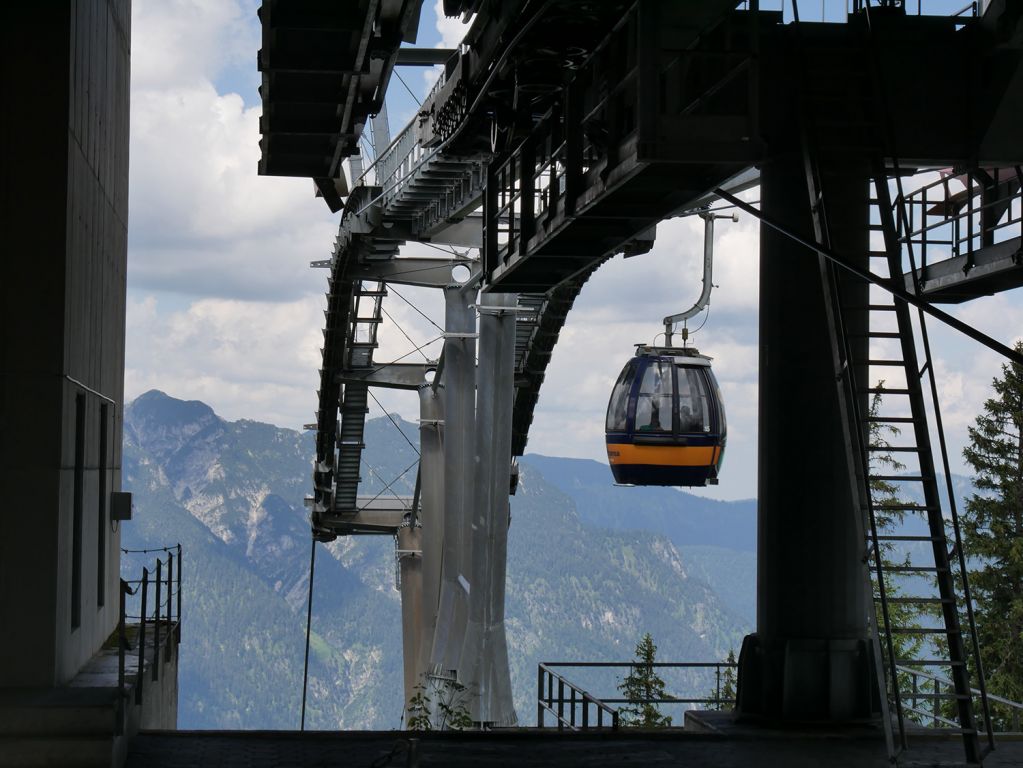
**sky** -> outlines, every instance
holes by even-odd
[[[327,271],[309,268],[310,261],[329,258],[340,217],[315,197],[311,180],[257,176],[260,106],[256,60],[261,35],[256,0],[137,0],[133,3],[129,246],[126,395],[129,400],[154,387],[178,398],[204,400],[226,419],[252,419],[298,429],[314,421]],[[528,452],[606,460],[602,425],[611,387],[637,343],[651,343],[662,330],[661,317],[689,308],[701,290],[703,222],[692,216],[660,223],[653,252],[627,260],[619,256],[602,266],[585,286],[555,349],[531,428]],[[705,324],[692,342],[711,358],[723,391],[729,422],[728,452],[719,486],[699,491],[719,499],[750,498],[756,491],[758,224],[744,214],[738,222],[719,221],[715,241],[714,290]],[[967,427],[979,412],[1001,362],[996,354],[933,322],[929,325],[954,471],[964,471],[960,455]],[[949,309],[953,314],[1008,344],[1019,338],[1023,328],[1023,294],[1014,291]],[[385,324],[376,360],[396,359],[437,334],[436,328],[394,295],[384,303],[395,322]],[[394,134],[412,117],[436,75],[431,69],[403,68],[387,93],[391,127]],[[440,0],[425,0],[417,45],[453,47],[465,31],[459,20],[443,18]],[[412,422],[419,417],[415,394],[376,392],[382,407]],[[439,291],[397,289],[439,325],[443,316]],[[408,244],[401,255],[440,255],[423,245]],[[437,342],[424,350],[433,359],[440,353]],[[384,412],[374,402],[370,417]]]

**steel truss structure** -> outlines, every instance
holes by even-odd
[[[820,439],[839,448],[850,472],[834,491],[821,476],[821,496],[838,493],[836,509],[849,509],[840,539],[866,553],[834,579],[834,600],[870,594],[866,561],[874,560],[884,622],[862,604],[851,637],[823,624],[806,637],[775,627],[783,610],[768,588],[761,588],[761,626],[740,660],[740,707],[749,714],[788,717],[813,709],[822,673],[833,687],[819,716],[836,720],[875,712],[879,697],[894,759],[913,728],[904,711],[890,638],[902,628],[889,624],[868,482],[872,474],[866,401],[875,368],[892,363],[869,355],[869,345],[891,338],[901,344],[904,387],[912,402],[902,420],[912,426],[927,514],[944,622],[937,630],[948,653],[936,664],[951,669],[956,718],[969,764],[982,761],[981,730],[970,687],[972,619],[954,589],[926,409],[939,418],[937,442],[944,456],[937,396],[925,407],[921,376],[933,371],[922,317],[910,323],[910,304],[941,318],[933,303],[961,301],[1023,285],[1019,230],[1023,121],[1023,21],[1018,4],[992,0],[958,16],[921,16],[898,2],[855,1],[842,23],[811,23],[755,2],[447,0],[445,11],[476,15],[462,44],[444,60],[444,72],[410,124],[346,178],[340,161],[356,154],[363,126],[382,109],[383,94],[404,42],[413,42],[421,1],[363,0],[343,12],[316,0],[264,0],[262,173],[313,177],[320,194],[343,216],[329,267],[311,516],[316,538],[367,532],[397,534],[402,567],[407,697],[418,680],[441,687],[448,678],[472,685],[474,721],[511,722],[503,622],[504,538],[513,457],[522,454],[547,362],[572,304],[589,276],[613,254],[638,255],[651,250],[658,222],[723,196],[772,223],[769,198],[756,210],[733,195],[759,181],[761,170],[802,166],[804,175],[770,187],[806,200],[797,221],[779,224],[798,252],[821,256],[820,270],[800,278],[829,321],[814,371],[841,385],[827,395],[841,421],[822,421]],[[422,461],[416,497],[373,509],[357,496],[367,392],[370,385],[414,389],[420,393]],[[443,289],[447,311],[443,356],[424,365],[380,364],[373,356],[388,283]],[[480,248],[481,258],[412,259],[399,256],[400,245],[412,240]],[[890,295],[898,326],[881,330],[867,280]],[[762,244],[762,270],[785,296],[784,265],[768,251]],[[762,532],[782,520],[770,501],[761,500]],[[926,170],[939,178],[903,188],[903,180]],[[852,283],[825,262],[825,256],[854,270]],[[860,681],[860,669],[880,670],[876,684]],[[815,672],[821,654],[832,654],[831,671]],[[884,275],[871,272],[871,256],[883,257]],[[406,61],[438,61],[411,50]],[[468,279],[454,280],[455,267],[469,267]],[[872,231],[883,239],[883,250],[869,242]],[[477,331],[472,303],[482,307]]]

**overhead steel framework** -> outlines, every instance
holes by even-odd
[[[546,365],[571,305],[589,276],[613,254],[640,255],[653,247],[657,222],[761,182],[762,235],[758,631],[747,639],[740,663],[740,711],[762,720],[881,718],[896,757],[915,721],[899,690],[892,637],[909,629],[888,622],[882,550],[868,481],[874,477],[868,395],[910,398],[889,422],[912,425],[916,476],[926,503],[899,512],[923,512],[935,562],[914,568],[933,577],[944,620],[931,631],[941,655],[915,663],[946,668],[954,683],[955,724],[970,764],[981,762],[985,699],[972,696],[970,674],[979,672],[969,607],[953,590],[954,538],[944,528],[936,465],[947,467],[924,315],[910,316],[910,305],[941,318],[933,303],[960,302],[1022,285],[1020,188],[1023,184],[1023,11],[1018,3],[992,0],[953,16],[924,16],[900,3],[855,1],[842,23],[812,23],[752,1],[445,0],[447,13],[476,13],[465,37],[411,124],[346,178],[341,160],[357,154],[360,133],[381,102],[402,42],[413,40],[419,2],[361,2],[341,15],[321,1],[264,2],[262,172],[311,177],[333,210],[344,209],[329,269],[312,512],[315,537],[382,531],[397,533],[403,561],[406,685],[451,678],[474,687],[473,718],[484,724],[510,721],[503,630],[503,540],[512,457],[522,454]],[[360,503],[357,483],[369,386],[406,387],[420,392],[422,457],[418,495],[382,516]],[[445,291],[445,353],[417,367],[381,364],[372,357],[388,283],[433,286]],[[480,248],[481,257],[419,260],[399,256],[400,245],[412,240]],[[891,367],[904,381],[881,392],[872,382]],[[783,464],[793,455],[803,456],[798,488]],[[798,435],[779,417],[795,410],[804,414]],[[898,357],[877,357],[888,343],[898,345]],[[411,51],[408,62],[437,61]],[[936,434],[928,431],[928,412],[938,419]],[[471,364],[478,337],[481,364]],[[883,599],[875,613],[871,588]],[[481,312],[478,332],[470,304]]]

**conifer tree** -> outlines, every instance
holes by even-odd
[[[1013,363],[1002,366],[1002,377],[993,379],[994,396],[986,401],[983,411],[969,431],[970,444],[964,449],[964,457],[975,472],[974,485],[978,491],[966,500],[961,529],[964,550],[969,557],[969,575],[981,651],[989,692],[1016,701],[1023,701],[1023,366]],[[1023,353],[1023,342],[1018,342],[1014,348]]]
[[[737,697],[736,671],[734,666],[729,666],[724,668],[721,674],[721,684],[720,688],[718,709],[725,709],[729,710],[734,709]],[[734,650],[730,649],[726,660],[728,664],[734,665],[736,661]]]
[[[657,649],[650,634],[646,633],[635,649],[636,659],[629,674],[618,686],[619,691],[631,702],[620,710],[622,725],[637,727],[664,727],[672,725],[672,718],[661,714],[656,704],[650,703],[650,699],[666,699],[665,684],[653,668]]]

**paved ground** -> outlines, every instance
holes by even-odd
[[[872,768],[890,768],[880,739],[817,733],[782,732],[759,738],[746,734],[695,734],[681,730],[584,734],[524,729],[484,733],[427,733],[414,743],[407,733],[391,732],[296,733],[288,732],[150,732],[138,736],[129,750],[127,768],[370,768],[428,766],[451,768],[538,768],[542,766],[601,768],[621,766],[708,768]],[[937,739],[919,743],[911,759],[918,765],[947,765],[962,761],[962,748],[958,741]],[[1023,740],[1006,742],[984,762],[988,768],[1023,767]]]

